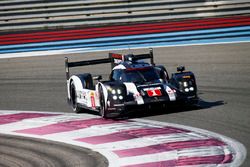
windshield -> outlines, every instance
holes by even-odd
[[[123,73],[122,77],[122,81],[125,82],[132,82],[137,83],[148,82],[156,80],[160,79],[159,78],[159,76],[153,68],[144,68],[142,69],[137,69],[127,70]]]

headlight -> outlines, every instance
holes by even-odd
[[[120,95],[119,98],[121,100],[123,100],[123,96]]]
[[[117,89],[117,94],[120,94],[118,95],[122,94],[122,93],[121,89]]]
[[[188,83],[187,82],[183,82],[183,86],[186,87],[188,86]]]
[[[190,91],[194,91],[194,87],[190,87],[189,89]]]
[[[117,94],[116,93],[115,89],[112,89],[111,93],[113,94]]]
[[[189,89],[187,88],[185,88],[185,92],[189,92]]]
[[[117,100],[118,98],[115,94],[113,97],[113,100]]]

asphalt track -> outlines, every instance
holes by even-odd
[[[18,167],[22,166],[23,167],[70,167],[89,167],[91,166],[96,167],[100,167],[107,166],[108,163],[106,159],[98,153],[92,152],[89,150],[84,148],[68,145],[63,144],[65,143],[60,143],[42,140],[38,139],[34,139],[22,137],[18,137],[10,135],[0,135],[0,166]]]
[[[184,64],[186,68],[191,70],[196,74],[199,90],[199,95],[202,100],[200,104],[201,108],[182,109],[176,108],[158,109],[145,114],[137,114],[136,117],[143,117],[150,120],[159,120],[157,121],[176,123],[196,127],[216,132],[235,139],[244,144],[248,151],[250,148],[250,115],[249,111],[250,105],[250,74],[250,43],[242,43],[240,44],[231,44],[191,46],[160,48],[154,49],[155,57],[155,62],[165,65],[170,73],[175,71],[177,65]],[[66,86],[64,68],[64,55],[54,55],[56,56],[34,57],[26,58],[4,59],[0,59],[0,109],[17,110],[52,111],[65,112],[72,112],[66,101]],[[102,65],[85,67],[71,70],[74,72],[89,72],[97,74],[101,74],[107,77],[111,67],[108,65]],[[98,52],[96,53],[68,55],[72,61],[83,60],[107,56],[107,52]],[[250,166],[250,157],[248,154],[243,166]],[[147,51],[145,50],[135,50],[134,53],[141,53]],[[123,54],[129,51],[122,51]]]

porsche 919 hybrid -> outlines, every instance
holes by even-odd
[[[105,118],[117,117],[126,112],[129,107],[144,106],[149,106],[155,104],[162,104],[166,105],[170,103],[179,101],[192,104],[197,103],[198,99],[197,94],[197,89],[195,77],[193,73],[189,71],[186,71],[184,66],[177,67],[177,72],[172,74],[170,78],[166,68],[162,65],[155,65],[153,55],[153,50],[150,49],[149,53],[136,55],[130,54],[126,55],[110,53],[108,58],[99,59],[75,62],[69,62],[68,57],[65,60],[67,83],[68,101],[72,108],[77,113],[82,112],[85,110],[93,110],[99,112],[102,117]],[[83,73],[70,76],[69,69],[74,67],[101,64],[104,63],[111,63],[111,71],[109,79],[105,81],[103,80],[101,75],[93,76],[89,73]]]

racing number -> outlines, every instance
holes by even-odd
[[[161,89],[155,89],[151,90],[147,90],[148,97],[149,96],[151,97],[156,96],[161,96],[162,94],[160,90]]]

